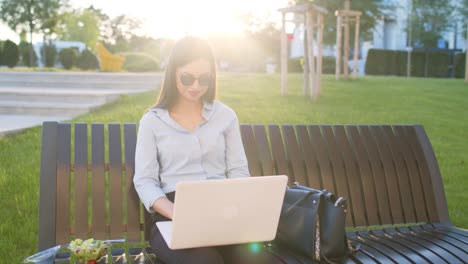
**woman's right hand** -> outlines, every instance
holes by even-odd
[[[152,207],[154,210],[167,218],[171,219],[171,221],[173,217],[174,203],[170,201],[167,197],[164,196],[156,200],[152,206]]]

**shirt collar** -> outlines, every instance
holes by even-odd
[[[159,118],[166,123],[176,127],[180,127],[179,126],[170,116],[168,110],[164,108],[160,108],[156,106],[153,107],[149,109],[149,111],[154,112],[158,118]],[[214,100],[212,103],[206,102],[204,102],[202,110],[202,116],[205,120],[205,123],[209,121],[212,117],[214,113]]]

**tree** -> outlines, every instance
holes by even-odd
[[[459,20],[463,25],[464,31],[463,30],[465,37],[466,35],[466,31],[468,30],[466,27],[468,15],[468,0],[460,0],[458,1],[458,5],[456,8],[458,12],[458,16],[457,17]]]
[[[265,59],[269,58],[273,58],[275,60],[279,60],[280,48],[280,30],[276,24],[270,17],[263,20],[258,18],[251,14],[249,14],[244,17],[246,24],[246,28],[245,33],[246,37],[258,44],[264,52]]]
[[[61,24],[62,31],[59,35],[61,39],[71,41],[80,41],[85,43],[89,47],[94,49],[98,40],[100,32],[100,28],[99,27],[101,22],[100,19],[93,9],[87,7],[86,9],[69,12],[64,15],[62,26]]]
[[[30,35],[30,43],[32,46],[33,33],[42,33],[49,36],[55,32],[59,15],[59,11],[61,7],[66,6],[69,0],[2,0],[0,8],[0,19],[6,23],[11,28],[15,31],[27,28]],[[34,58],[31,54],[30,59]],[[33,64],[32,60],[30,63]]]
[[[135,30],[138,30],[141,26],[141,22],[137,19],[123,15],[120,15],[112,19],[108,19],[103,22],[103,26],[101,30],[101,38],[109,49],[113,52],[123,52],[127,51],[131,49],[130,41],[133,36],[135,36]]]
[[[437,47],[437,42],[441,37],[442,33],[447,31],[450,27],[453,21],[452,20],[455,8],[451,1],[443,0],[433,0],[429,1],[425,0],[412,0],[412,4],[407,31],[411,30],[412,38],[411,46],[419,46],[428,48]]]
[[[394,6],[386,0],[351,0],[351,9],[362,12],[360,23],[360,29],[361,35],[364,39],[368,40],[372,38],[373,30],[379,19],[384,15],[386,11],[392,10]],[[328,10],[329,14],[324,17],[324,44],[336,44],[336,17],[334,11],[344,9],[344,4],[345,0],[317,0],[313,1],[305,0],[297,0],[294,2],[299,3],[311,2]],[[353,32],[354,28],[355,27],[350,27]],[[352,37],[354,33],[350,32]]]

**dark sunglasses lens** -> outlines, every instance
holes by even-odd
[[[199,85],[204,86],[208,86],[209,84],[211,79],[209,75],[203,75],[199,77]]]
[[[180,80],[182,84],[188,86],[193,84],[195,80],[196,79],[192,76],[188,74],[183,74],[182,76],[181,74]]]

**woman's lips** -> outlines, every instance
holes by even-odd
[[[198,95],[199,95],[200,92],[198,91],[188,91],[189,94],[194,97]]]

